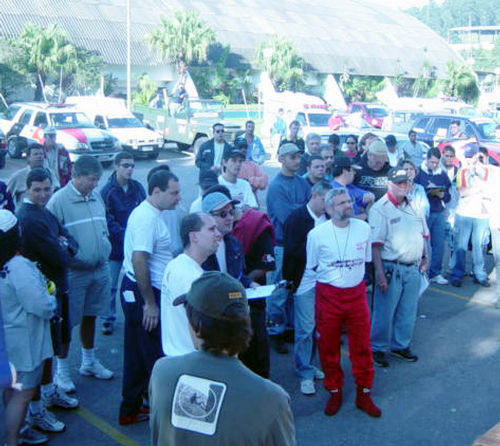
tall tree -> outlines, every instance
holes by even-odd
[[[444,93],[453,97],[459,97],[469,103],[476,101],[479,96],[479,89],[477,83],[477,79],[474,73],[464,64],[459,64],[451,61],[447,63],[447,77],[443,81],[443,87]]]
[[[156,49],[164,60],[176,64],[180,73],[192,63],[199,63],[203,62],[207,59],[208,49],[211,44],[215,42],[215,33],[196,11],[180,10],[176,11],[170,18],[160,17],[161,22],[159,26],[151,31],[146,37],[151,48]]]
[[[273,36],[270,40],[262,42],[258,45],[256,52],[255,60],[257,67],[268,72],[273,84],[279,91],[288,90],[296,91],[301,89],[305,86],[306,73],[304,69],[305,62],[292,41],[279,36]]]

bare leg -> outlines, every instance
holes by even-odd
[[[61,353],[58,357],[62,359],[66,359],[68,355],[70,345],[69,343],[67,344],[61,344]]]
[[[5,425],[7,442],[7,446],[16,446],[18,443],[18,433],[24,421],[28,404],[33,397],[36,389],[29,389],[20,391],[9,389],[4,392],[4,402],[6,402],[5,413]]]
[[[83,316],[81,321],[80,328],[80,336],[82,347],[86,349],[92,349],[94,346],[95,327],[95,323],[96,317],[94,316]]]

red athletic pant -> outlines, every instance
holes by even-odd
[[[349,347],[349,355],[356,384],[368,388],[372,387],[374,375],[374,369],[369,337],[370,331],[369,311],[366,300],[364,281],[352,288],[338,288],[327,284],[316,282],[315,303],[316,329],[317,331],[319,356],[322,368],[325,374],[324,386],[327,391],[343,388],[343,372],[341,366],[341,344],[342,324],[346,324]]]

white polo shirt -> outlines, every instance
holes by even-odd
[[[248,181],[243,179],[237,178],[236,182],[232,183],[224,179],[221,174],[218,178],[218,182],[229,189],[232,198],[240,201],[239,207],[245,205],[254,208],[258,208],[258,204],[256,200],[255,196]]]
[[[412,263],[420,261],[423,253],[424,245],[424,239],[429,237],[429,233],[425,218],[412,204],[412,202],[406,200],[401,204],[398,205],[394,199],[387,193],[370,208],[368,220],[371,228],[372,244],[381,246],[381,258],[385,260],[397,260],[404,263]]]
[[[365,262],[371,262],[370,226],[360,219],[350,218],[347,227],[341,228],[334,225],[332,221],[326,221],[313,229],[308,233],[306,251],[307,255],[306,270],[314,275],[316,281],[340,288],[351,288],[356,286],[363,280],[365,272]]]
[[[179,296],[186,293],[190,290],[192,283],[203,274],[203,270],[197,262],[185,253],[182,253],[167,265],[163,278],[161,289],[161,333],[163,350],[165,355],[170,356],[178,356],[193,352],[195,348],[190,334],[187,316],[183,305],[173,306],[173,301]]]
[[[151,283],[154,288],[161,289],[163,274],[166,266],[173,258],[171,238],[163,217],[160,210],[157,209],[146,200],[145,200],[133,210],[128,219],[125,233],[124,246],[124,260],[123,265],[125,273],[129,279],[136,281],[132,261],[132,256],[134,251],[140,251],[149,253],[148,265]]]

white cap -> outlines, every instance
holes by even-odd
[[[1,211],[0,209],[0,231],[6,232],[13,228],[17,223],[17,219],[16,217],[11,211],[2,209]]]

